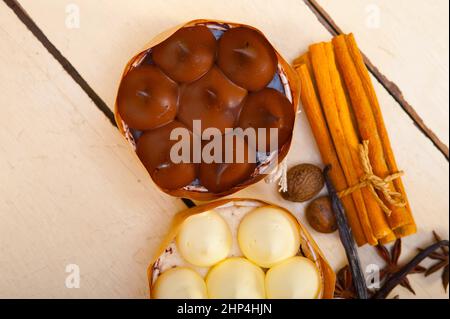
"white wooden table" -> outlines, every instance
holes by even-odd
[[[403,261],[415,254],[416,248],[431,243],[433,229],[447,239],[449,234],[449,173],[448,150],[449,123],[448,58],[448,1],[398,0],[320,0],[314,1],[290,0],[275,1],[263,0],[192,1],[102,0],[24,0],[14,1],[0,0],[0,297],[53,298],[107,298],[112,297],[147,298],[148,291],[145,271],[150,257],[175,213],[185,209],[184,202],[160,193],[120,134],[105,115],[110,115],[122,68],[131,56],[156,34],[177,24],[196,18],[211,18],[246,23],[261,29],[287,59],[292,60],[314,42],[330,39],[332,28],[354,33],[363,51],[378,70],[377,76],[383,82],[374,81],[399,165],[406,172],[405,183],[419,229],[419,233],[404,240]],[[320,163],[320,158],[304,114],[300,115],[288,161],[290,165],[303,162]],[[449,298],[442,288],[439,274],[427,279],[417,274],[409,277],[417,295],[411,295],[402,287],[393,292],[403,298]],[[304,223],[304,205],[288,203],[277,194],[275,186],[261,182],[233,196],[267,199],[288,208]],[[345,264],[345,256],[337,235],[323,235],[310,231],[336,270]],[[370,246],[359,250],[364,265],[382,263]],[[81,277],[79,288],[66,288],[66,280],[74,272],[70,265],[78,265]],[[61,55],[72,65],[68,72],[61,66]]]

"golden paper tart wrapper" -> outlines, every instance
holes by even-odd
[[[181,189],[173,190],[162,189],[158,186],[163,192],[176,197],[188,198],[193,200],[206,201],[217,199],[232,194],[261,180],[268,174],[275,169],[278,164],[281,163],[288,153],[292,139],[292,134],[290,138],[279,151],[277,157],[272,153],[267,160],[258,166],[250,178],[246,181],[224,192],[218,193],[212,193],[200,186],[190,185]],[[243,27],[250,28],[264,35],[260,30],[248,25],[241,24],[216,20],[208,20],[201,19],[191,21],[168,30],[160,34],[147,44],[144,49],[133,57],[127,64],[122,75],[119,85],[122,80],[130,70],[139,65],[153,47],[167,39],[178,30],[185,27],[200,25],[206,25],[211,28],[216,28],[220,30],[228,28]],[[287,61],[278,52],[274,47],[278,60],[278,68],[277,72],[280,77],[286,96],[291,102],[296,114],[299,106],[300,86],[297,74]],[[135,150],[135,141],[128,127],[118,113],[117,96],[116,98],[114,114],[117,125],[121,133]]]
[[[270,206],[278,206],[261,200],[238,198],[232,199],[223,199],[203,205],[194,207],[178,213],[174,218],[168,234],[163,239],[151,261],[147,271],[150,293],[150,298],[152,298],[152,287],[159,275],[165,271],[172,268],[181,266],[188,267],[197,271],[200,275],[205,276],[210,267],[197,267],[190,264],[181,257],[176,247],[175,239],[183,222],[189,217],[198,214],[214,209],[226,220],[230,227],[233,238],[234,246],[228,257],[242,256],[242,254],[237,246],[237,230],[241,219],[252,210],[259,207]],[[321,251],[304,226],[286,209],[279,207],[292,216],[299,225],[301,245],[298,255],[302,255],[313,261],[319,270],[320,275],[322,279],[322,285],[320,295],[320,299],[332,299],[334,294],[336,275]]]

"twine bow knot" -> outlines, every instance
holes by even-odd
[[[402,194],[394,190],[390,183],[394,180],[401,177],[405,173],[402,171],[397,172],[382,178],[374,174],[369,158],[369,140],[364,140],[362,144],[359,145],[359,156],[363,168],[364,174],[360,179],[360,183],[350,187],[338,193],[338,197],[343,197],[348,195],[361,188],[366,187],[370,190],[378,204],[385,213],[390,217],[391,211],[379,196],[377,192],[378,190],[391,206],[400,207],[406,206],[406,202],[403,198]]]

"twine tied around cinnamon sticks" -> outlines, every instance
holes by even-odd
[[[400,192],[393,191],[389,185],[394,180],[404,175],[403,171],[397,172],[382,178],[374,174],[369,158],[369,140],[364,140],[362,144],[359,145],[359,155],[364,174],[360,179],[360,183],[352,186],[342,191],[338,192],[338,196],[342,198],[361,188],[368,187],[377,202],[385,213],[390,217],[391,211],[379,196],[377,190],[379,191],[390,205],[398,207],[402,207],[406,206],[406,202]]]

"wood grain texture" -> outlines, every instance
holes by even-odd
[[[157,238],[163,235],[172,215],[185,208],[181,201],[161,194],[148,179],[146,171],[135,158],[118,132],[49,54],[7,7],[0,2],[0,66],[0,102],[2,106],[0,124],[0,297],[24,297],[28,298],[79,297],[147,297],[146,271],[147,263],[157,245]],[[67,264],[78,264],[81,272],[80,289],[65,289],[66,269]]]
[[[379,79],[417,123],[418,127],[428,135],[448,158],[449,114],[448,68],[449,46],[449,30],[448,26],[449,16],[449,2],[445,0],[426,2],[419,0],[399,0],[395,1],[383,0],[365,0],[361,1],[347,0],[340,1],[324,0],[314,0],[328,16],[326,20],[332,25],[335,31],[354,33],[362,50],[370,60],[372,70],[379,73]]]
[[[22,0],[21,4],[48,37],[106,103],[112,108],[122,68],[131,56],[142,48],[153,36],[170,27],[195,18],[209,18],[235,21],[253,25],[262,30],[284,56],[290,61],[306,50],[311,43],[330,39],[330,34],[301,0],[285,0],[275,10],[273,1],[244,1],[232,0],[212,3],[206,0],[197,1],[195,6],[186,1],[146,1],[142,0],[118,1],[98,1],[78,0],[81,27],[77,29],[66,29],[66,5],[73,1],[40,1]],[[419,234],[405,239],[405,258],[415,253],[416,249],[432,240],[431,230],[435,229],[444,237],[448,237],[449,205],[448,163],[430,141],[416,127],[383,87],[375,83],[400,168],[406,171],[405,183],[419,228]],[[90,292],[79,290],[78,295],[108,297],[112,294],[124,297],[136,297],[123,283],[117,281],[131,275],[131,283],[138,279],[134,271],[127,274],[130,258],[121,250],[131,250],[133,238],[146,235],[148,246],[136,245],[132,251],[137,251],[141,261],[146,258],[146,254],[159,240],[170,213],[164,219],[160,211],[144,216],[154,222],[145,229],[131,229],[117,238],[115,229],[127,226],[127,220],[108,225],[100,218],[86,221],[85,227],[96,228],[98,233],[89,234],[89,241],[97,244],[92,247],[71,241],[69,247],[77,251],[79,258],[88,258],[93,256],[83,251],[87,247],[90,253],[106,250],[110,260],[116,265],[115,271],[102,276],[106,266],[96,258],[90,258]],[[47,261],[42,255],[51,254],[67,259],[67,241],[64,233],[40,234],[46,241],[61,243],[36,252],[23,249],[16,253],[13,247],[19,242],[25,247],[23,236],[7,233],[12,239],[8,246],[0,246],[10,257],[0,261],[0,267],[18,270],[9,272],[2,287],[6,293],[19,294],[15,287],[26,284],[30,277],[16,279],[31,263],[54,269],[58,268],[56,257]],[[92,206],[101,207],[124,192],[124,185],[98,190],[96,194],[102,194],[101,200],[91,197],[92,189],[86,194],[81,187],[48,177],[45,172],[30,183],[36,187],[52,182],[57,190],[65,188],[58,184],[77,189],[69,202],[44,194],[42,201],[33,205],[35,218],[51,225],[65,224],[66,232],[71,233],[78,227],[70,226],[70,218],[60,217],[54,224],[55,210],[48,208],[47,201],[71,211],[79,209],[77,203],[88,197]],[[305,162],[320,164],[320,158],[306,119],[302,112],[297,123],[293,144],[288,159],[289,165]],[[261,182],[234,195],[267,200],[288,208],[304,223],[304,205],[285,202],[278,193],[275,186]],[[345,262],[345,255],[336,233],[328,236],[310,231],[334,268],[340,268]],[[412,275],[411,280],[419,298],[446,298],[437,275],[430,281]],[[27,286],[29,295],[69,295],[60,279],[48,277],[50,284],[42,283]],[[12,201],[17,207],[14,214],[8,214],[8,224],[17,225],[24,221],[19,216],[29,208],[16,198],[24,193],[19,189],[14,193],[2,193],[2,203]],[[104,137],[112,128],[91,123],[99,117],[106,121],[92,104],[90,110],[76,97],[71,104],[83,109],[93,130]],[[363,265],[382,264],[371,247],[363,247],[360,252]],[[130,199],[123,194],[122,210],[151,203],[152,199],[142,199],[135,195]],[[85,157],[71,166],[76,176],[91,170],[92,158]],[[64,129],[73,117],[60,114],[62,105],[51,109],[55,122],[64,121],[62,125]],[[19,28],[16,32],[22,40],[15,50],[26,49],[31,38],[25,28]],[[64,131],[63,136],[78,141],[77,147],[87,140],[87,133]],[[110,180],[129,178],[130,172],[124,171],[114,174],[115,167],[101,175]],[[44,85],[51,86],[68,77],[58,68]],[[129,150],[124,147],[122,155],[126,164],[141,170]],[[41,69],[46,70],[55,62],[42,50],[46,63],[27,62],[32,65],[41,65]],[[74,94],[80,90],[67,84],[58,90],[64,97]],[[141,191],[151,197],[161,196],[146,177],[141,182],[154,189],[152,194]],[[36,94],[32,96],[41,104],[56,97]],[[10,84],[7,90],[18,93],[22,85]],[[111,246],[102,247],[112,238],[117,246],[113,255]],[[105,150],[102,159],[111,165],[111,153]],[[413,297],[400,288],[394,292],[404,298]],[[10,172],[9,179],[17,185],[19,177]],[[30,234],[39,234],[41,229],[29,226]],[[114,143],[123,145],[122,138],[116,133]],[[11,133],[4,133],[0,140],[11,138]],[[100,187],[101,183],[90,180],[90,184]],[[23,156],[33,156],[30,148]],[[175,211],[169,204],[164,211]],[[13,56],[3,63],[12,64]],[[19,60],[14,67],[24,67]],[[64,166],[58,169],[63,172],[68,168]],[[10,103],[16,102],[12,93]],[[17,122],[10,129],[16,130]],[[35,165],[29,164],[30,171]]]
[[[46,36],[39,27],[32,19],[16,0],[4,0],[5,4],[15,13],[17,17],[28,29],[34,36],[47,50],[57,61],[63,68],[89,97],[95,104],[105,115],[110,121],[112,125],[117,126],[113,113],[111,110],[101,98],[89,85],[70,62]]]

